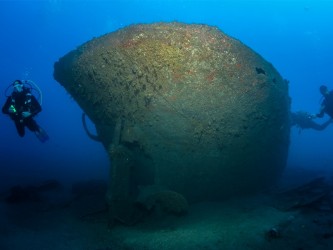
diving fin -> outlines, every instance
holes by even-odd
[[[47,141],[48,139],[49,141],[49,137],[45,130],[40,127],[39,128],[35,133],[35,134],[39,140],[43,143]]]

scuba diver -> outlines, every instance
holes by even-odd
[[[18,133],[21,138],[25,135],[25,127],[27,127],[30,131],[34,132],[38,139],[42,142],[46,142],[49,138],[46,132],[38,125],[34,119],[35,116],[42,110],[41,105],[41,92],[37,86],[31,81],[26,81],[16,80],[9,86],[8,86],[5,92],[7,99],[3,107],[2,108],[2,112],[10,117],[14,122]],[[37,91],[40,99],[40,104],[32,93],[33,90]],[[14,87],[12,93],[8,97],[7,92],[10,87]],[[32,87],[33,84],[35,88]]]
[[[322,95],[324,99],[321,104],[320,112],[319,113],[314,115],[314,117],[317,117],[322,118],[325,114],[325,113],[330,116],[331,120],[333,117],[333,91],[329,91],[326,85],[321,85],[319,90]]]
[[[291,126],[296,126],[300,129],[300,133],[302,129],[313,129],[319,131],[326,129],[326,127],[332,123],[333,123],[333,119],[330,119],[322,124],[319,124],[313,121],[313,120],[315,117],[309,113],[307,112],[301,111],[297,111],[299,112],[292,112],[291,115]]]

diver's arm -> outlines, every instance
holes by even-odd
[[[329,120],[325,122],[322,124],[318,124],[314,122],[312,122],[311,127],[313,129],[319,131],[323,131],[321,130],[327,129],[325,128],[333,122],[333,119],[329,119]]]
[[[315,115],[317,116],[316,117],[322,118],[324,116],[325,112],[325,105],[322,105],[319,113]]]
[[[34,96],[31,96],[31,106],[32,108],[30,112],[31,112],[31,115],[35,115],[42,111],[42,110],[41,106],[37,100]]]
[[[320,125],[322,129],[321,130],[327,129],[325,128],[330,125],[333,121],[333,119],[329,119],[329,120]]]
[[[2,112],[5,114],[10,114],[9,109],[11,102],[11,97],[8,97],[3,107],[2,108]]]

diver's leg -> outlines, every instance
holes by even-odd
[[[42,142],[46,142],[49,138],[48,134],[45,131],[45,130],[40,127],[36,122],[36,121],[31,118],[29,118],[26,124],[29,129],[33,132],[34,132],[38,139]]]
[[[25,127],[24,123],[20,122],[20,120],[15,120],[14,123],[15,121],[15,125],[18,133],[20,137],[23,137],[25,134],[25,132],[24,125]]]
[[[25,121],[26,126],[27,126],[30,131],[35,132],[39,131],[39,127],[33,118],[26,118]]]
[[[312,129],[320,131],[325,129],[325,127],[321,125],[314,122],[311,124],[311,127]]]

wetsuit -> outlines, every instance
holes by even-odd
[[[324,99],[321,105],[321,109],[320,113],[315,116],[319,117],[323,117],[325,113],[331,117],[332,119],[333,117],[333,91],[330,91],[326,96],[325,94]]]
[[[3,114],[8,114],[15,124],[18,133],[22,138],[25,134],[25,126],[33,132],[39,132],[39,127],[33,118],[37,114],[42,110],[40,105],[34,96],[30,92],[28,88],[24,88],[22,92],[13,92],[11,96],[8,97],[2,109]],[[22,112],[29,112],[32,114],[25,118],[22,116]],[[11,105],[15,112],[9,112]]]

